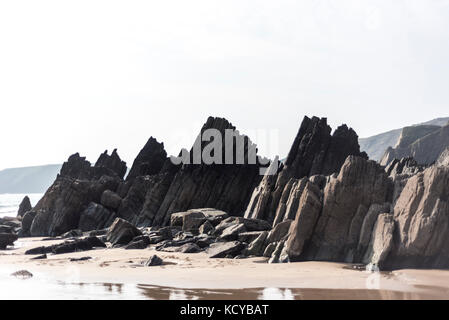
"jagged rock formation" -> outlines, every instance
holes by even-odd
[[[136,159],[128,177],[124,180],[126,167],[114,150],[111,156],[104,152],[94,167],[76,153],[64,164],[55,182],[35,207],[24,214],[21,223],[20,235],[45,235],[69,237],[90,237],[89,241],[80,239],[55,248],[36,249],[33,254],[53,253],[95,247],[89,243],[97,235],[106,235],[97,240],[128,249],[143,249],[153,244],[158,251],[192,253],[204,251],[212,257],[229,258],[242,258],[250,256],[265,256],[270,263],[310,260],[320,260],[367,264],[374,268],[391,269],[408,267],[449,268],[449,172],[449,149],[442,153],[434,165],[425,166],[411,157],[393,159],[386,168],[368,158],[359,149],[355,132],[343,124],[331,136],[331,130],[324,119],[306,117],[303,122],[285,163],[278,169],[274,161],[271,165],[276,174],[259,177],[261,164],[207,164],[203,163],[175,165],[167,156],[162,144],[151,138]],[[222,133],[227,129],[235,129],[227,120],[210,117],[200,132],[213,128]],[[0,232],[9,244],[16,238],[18,221],[3,221]],[[249,139],[245,137],[245,160],[250,159]],[[402,141],[406,145],[415,138],[405,132]],[[195,146],[186,155],[191,161],[195,156]],[[200,141],[200,153],[208,146],[204,141]],[[424,138],[435,137],[433,131]],[[431,146],[427,148],[431,154],[435,150]]]
[[[210,164],[200,163],[176,165],[168,157],[163,145],[151,137],[137,157],[127,177],[123,180],[127,170],[126,165],[120,158],[115,149],[110,156],[106,151],[101,155],[94,166],[77,154],[72,155],[63,166],[56,180],[36,206],[27,216],[22,225],[21,236],[57,236],[74,229],[85,231],[109,227],[116,218],[121,218],[139,226],[163,226],[169,224],[171,214],[191,209],[209,207],[224,210],[232,215],[243,215],[253,189],[260,181],[259,171],[262,165],[250,161],[252,142],[245,136],[239,134],[226,119],[210,117],[201,130],[201,134],[208,129],[218,130],[222,135],[222,162],[226,161],[226,148],[232,148],[235,154],[237,139],[244,139],[244,164]],[[233,131],[235,135],[231,142],[223,140],[228,129]],[[200,155],[207,146],[206,142],[200,140]],[[194,148],[187,154],[190,159],[194,158]]]
[[[99,203],[103,192],[107,190],[115,191],[118,187],[122,177],[126,171],[126,166],[119,158],[115,151],[111,156],[106,154],[102,154],[97,162],[98,166],[92,166],[86,159],[81,157],[77,154],[72,155],[67,162],[63,164],[61,171],[56,180],[33,210],[35,215],[29,229],[29,234],[33,236],[53,236],[60,235],[73,229],[77,229],[79,225],[81,214],[88,206],[92,202]],[[27,229],[25,224],[22,229]]]
[[[301,196],[296,217],[286,244],[286,250],[291,260],[307,260],[352,261],[356,255],[362,226],[368,216],[369,209],[374,205],[383,204],[390,201],[392,185],[385,172],[377,163],[353,156],[349,156],[343,165],[338,175],[329,178],[324,189],[320,189],[315,183],[308,181]]]
[[[292,219],[291,213],[286,214],[288,198],[297,198],[296,194],[300,193],[305,184],[297,179],[318,175],[329,175],[338,171],[348,155],[354,155],[367,158],[366,154],[360,152],[356,133],[345,125],[340,126],[331,136],[331,129],[327,124],[327,118],[311,118],[305,117],[283,167],[279,171],[277,175],[265,175],[261,183],[253,193],[250,204],[244,216],[267,220],[276,224],[285,219]]]
[[[30,211],[32,208],[30,200],[28,196],[25,196],[21,203],[20,203],[18,211],[17,217],[22,217],[24,216],[26,212]]]
[[[248,246],[248,253],[270,257],[271,262],[280,262],[310,260],[319,260],[369,264],[385,269],[409,268],[407,267],[445,268],[449,267],[449,250],[446,245],[449,238],[449,166],[438,164],[427,168],[417,165],[413,159],[408,158],[399,160],[384,171],[382,167],[376,163],[359,157],[349,156],[338,174],[329,176],[324,188],[307,178],[303,178],[304,186],[301,193],[296,195],[298,201],[295,219],[291,225],[287,236],[270,245],[262,235]]]
[[[149,176],[157,174],[160,172],[167,158],[167,154],[164,148],[164,144],[158,142],[155,138],[151,137],[150,138],[138,155],[135,160],[127,177],[127,181],[130,181],[140,176]]]
[[[383,165],[387,165],[395,159],[400,159],[406,157],[412,157],[420,164],[425,165],[429,165],[435,162],[443,151],[449,146],[449,124],[443,127],[429,126],[423,126],[407,127],[403,129],[398,144],[393,148],[388,148],[385,153],[380,162]]]
[[[260,180],[259,172],[260,164],[249,164],[247,160],[250,141],[247,137],[238,135],[246,140],[245,147],[245,164],[185,164],[181,166],[175,166],[167,159],[161,171],[158,175],[139,177],[132,183],[119,211],[119,215],[127,219],[134,216],[133,222],[140,226],[163,226],[168,224],[172,213],[185,211],[189,209],[210,207],[226,211],[232,215],[243,215],[251,193],[255,186]],[[210,117],[201,129],[201,134],[208,129],[217,129],[225,138],[225,129],[236,130],[226,119]],[[193,160],[193,147],[187,157]],[[203,142],[200,148],[202,152],[205,146]],[[227,143],[223,141],[223,149]],[[128,201],[131,197],[133,201]],[[222,152],[224,158],[225,152]]]

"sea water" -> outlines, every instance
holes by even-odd
[[[43,194],[0,194],[0,218],[7,216],[15,217],[17,214],[19,206],[24,197],[28,195],[30,199],[32,206],[36,205],[37,202],[42,198]]]

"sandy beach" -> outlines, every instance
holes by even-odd
[[[235,259],[209,259],[206,253],[186,254],[179,253],[159,252],[151,248],[142,250],[104,249],[57,255],[50,255],[45,260],[32,260],[32,256],[23,254],[27,249],[60,243],[61,240],[44,241],[40,238],[24,238],[16,242],[15,247],[0,253],[0,277],[3,288],[11,288],[0,293],[1,298],[14,298],[15,292],[26,299],[69,299],[74,298],[87,299],[91,298],[142,299],[219,299],[223,298],[234,299],[449,299],[449,270],[398,270],[391,272],[372,273],[357,269],[350,265],[339,263],[317,262],[305,262],[282,264],[267,264],[265,258]],[[141,264],[155,253],[165,261],[164,266],[145,267]],[[18,279],[10,275],[18,270],[26,270],[32,273],[33,277],[29,279]],[[71,258],[92,257],[84,261],[70,261]]]

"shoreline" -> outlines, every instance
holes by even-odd
[[[0,253],[0,272],[8,283],[14,282],[10,273],[21,270],[27,270],[33,274],[32,282],[44,284],[81,285],[100,285],[126,286],[143,290],[147,287],[160,291],[181,290],[196,292],[203,290],[228,291],[235,294],[246,292],[252,297],[266,289],[289,290],[290,293],[322,299],[356,299],[360,297],[370,299],[449,299],[449,270],[424,270],[406,269],[389,272],[373,273],[348,268],[348,264],[328,262],[300,262],[284,264],[267,264],[265,258],[233,259],[209,259],[205,253],[186,254],[157,251],[153,248],[138,250],[127,250],[119,248],[98,249],[89,251],[57,255],[50,255],[45,260],[31,260],[32,255],[23,255],[27,249],[43,245],[49,245],[61,242],[61,240],[44,241],[40,238],[21,238],[16,243],[16,247]],[[158,267],[145,267],[140,264],[155,254],[162,258],[166,264]],[[78,258],[90,256],[91,260],[71,262],[70,258]],[[27,280],[21,280],[20,285],[26,286]]]

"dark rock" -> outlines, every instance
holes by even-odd
[[[10,226],[4,225],[0,225],[0,233],[14,233],[14,228]]]
[[[32,210],[32,208],[30,200],[28,196],[25,196],[21,203],[20,203],[18,211],[17,217],[22,217],[26,214],[25,213]]]
[[[120,207],[122,199],[118,194],[110,190],[105,190],[102,195],[101,198],[101,203],[103,206],[112,210],[116,210]]]
[[[163,260],[159,257],[157,255],[153,255],[146,261],[144,265],[148,267],[153,266],[159,266],[163,265]]]
[[[89,231],[84,233],[85,236],[89,237],[93,236],[97,236],[97,237],[106,235],[108,231],[108,229],[103,229],[99,230],[95,230]]]
[[[152,137],[150,138],[144,147],[140,152],[136,158],[133,164],[127,177],[128,181],[132,180],[140,176],[154,175],[160,172],[164,164],[167,157],[167,154],[164,148],[164,144],[157,142],[157,140]]]
[[[270,258],[275,250],[277,246],[278,243],[270,243],[266,248],[263,253],[263,257]]]
[[[152,225],[167,225],[170,221],[171,214],[175,212],[182,212],[194,208],[214,208],[227,212],[231,215],[240,215],[246,207],[253,189],[260,181],[260,177],[259,173],[260,165],[248,163],[248,150],[255,151],[252,144],[247,137],[239,135],[237,131],[235,131],[237,137],[233,138],[232,144],[226,147],[230,148],[234,147],[236,139],[242,139],[245,143],[243,160],[244,164],[207,164],[203,163],[195,164],[185,164],[180,167],[171,183],[166,195],[157,211]],[[234,126],[226,120],[221,118],[214,118],[210,117],[201,130],[202,133],[209,129],[216,129],[225,137],[224,133],[226,129],[235,130]],[[189,159],[193,160],[193,153],[194,147],[190,153],[184,150],[185,159]],[[196,143],[201,151],[207,146],[198,139]],[[226,146],[225,140],[222,148]]]
[[[291,225],[293,221],[291,220],[286,220],[276,225],[269,233],[267,240],[268,243],[274,242],[278,242],[284,239],[288,234]]]
[[[243,233],[247,231],[245,224],[241,223],[242,224],[233,225],[223,230],[223,231],[219,238],[220,241],[230,241],[237,240],[239,236],[240,233]]]
[[[48,254],[52,252],[52,246],[44,247],[46,246],[40,246],[42,247],[38,247],[30,249],[25,252],[25,255],[41,255]]]
[[[31,225],[30,232],[31,236],[57,236],[79,227],[80,215],[87,207],[91,202],[100,203],[102,193],[106,190],[116,190],[121,180],[118,174],[114,168],[108,166],[104,161],[99,159],[99,166],[91,166],[89,162],[75,153],[63,166],[60,173],[55,181],[35,207],[36,215]]]
[[[114,149],[110,157],[107,150],[102,154],[100,156],[95,165],[96,168],[105,168],[115,173],[119,178],[123,179],[127,171],[127,167],[125,162],[121,160],[117,153],[117,149]]]
[[[77,229],[66,232],[62,236],[61,234],[61,238],[65,238],[63,239],[69,238],[73,238],[82,237],[83,235],[83,234],[82,230]]]
[[[394,178],[398,176],[398,175],[402,175],[406,174],[409,175],[413,175],[424,170],[424,167],[418,164],[414,158],[408,157],[410,158],[395,159],[385,168],[385,172],[386,170],[388,176],[390,176]]]
[[[208,253],[210,258],[224,258],[229,255],[233,257],[241,253],[241,251],[246,247],[240,242],[236,241],[232,241],[230,242],[224,242],[214,243],[208,248],[207,253]]]
[[[33,274],[30,272],[26,270],[19,270],[19,271],[12,273],[11,276],[13,276],[17,278],[24,279],[28,279],[33,277]]]
[[[193,243],[188,243],[176,248],[178,249],[176,251],[176,252],[185,253],[197,253],[201,251],[201,249],[197,244]]]
[[[128,222],[122,219],[117,218],[114,222],[109,229],[107,236],[107,241],[111,242],[114,245],[118,244],[125,245],[132,241],[136,237],[142,235],[141,231]]]
[[[281,241],[277,243],[276,247],[273,252],[268,262],[268,263],[272,264],[273,263],[282,263],[281,259],[281,255],[284,248],[284,241]]]
[[[143,249],[147,248],[149,244],[147,241],[143,240],[134,240],[124,247],[124,249],[128,250],[135,249]]]
[[[264,252],[264,251],[266,240],[268,236],[268,231],[263,231],[257,238],[250,243],[246,251],[246,254],[250,256],[261,256]]]
[[[199,233],[202,234],[209,234],[213,233],[214,229],[213,225],[208,221],[206,221],[200,226],[199,231]]]
[[[163,241],[169,240],[167,239],[166,238],[162,236],[157,236],[157,235],[155,236],[151,236],[149,237],[150,243],[151,244],[157,244]]]
[[[51,252],[54,254],[62,254],[76,252],[93,250],[91,249],[96,248],[104,248],[107,246],[103,242],[96,237],[89,237],[84,239],[80,239],[73,241],[66,242],[61,244],[52,246]]]
[[[250,243],[257,239],[261,234],[265,232],[266,231],[250,231],[252,232],[247,232],[239,233],[238,236],[238,241],[246,243]]]
[[[271,225],[266,221],[258,219],[248,218],[243,218],[242,222],[245,226],[245,228],[249,231],[264,231],[269,230],[271,229]]]
[[[30,235],[30,229],[33,221],[37,213],[34,211],[27,211],[29,212],[25,213],[22,219],[22,227],[20,236],[24,237]]]
[[[202,212],[205,216],[208,222],[210,222],[212,226],[217,226],[220,222],[229,217],[228,213],[227,213],[223,211],[211,208],[205,208],[201,209],[196,209]]]
[[[202,212],[198,211],[190,211],[183,215],[183,231],[186,232],[192,232],[197,233],[200,226],[206,221],[206,217],[205,216]]]
[[[234,217],[229,217],[220,222],[215,228],[214,232],[213,233],[214,236],[220,236],[224,230],[232,226],[234,226],[242,223],[243,219],[244,218]]]
[[[47,254],[42,254],[44,255],[41,255],[31,258],[31,260],[40,260],[47,259]]]
[[[256,219],[249,219],[238,217],[229,217],[221,222],[220,224],[216,226],[214,233],[215,236],[219,236],[223,233],[225,229],[227,229],[232,226],[243,224],[246,230],[240,232],[253,231],[263,231],[271,229],[271,225],[267,222],[262,220]]]
[[[107,228],[115,215],[113,212],[107,209],[101,205],[91,202],[85,210],[81,213],[79,223],[79,229],[83,231],[88,231]]]
[[[88,256],[84,257],[78,258],[70,258],[70,262],[74,262],[87,261],[92,259],[92,257]]]
[[[14,243],[18,238],[19,237],[15,234],[9,233],[0,233],[0,250],[4,250],[8,247],[6,246],[12,246]]]
[[[215,242],[215,238],[210,236],[204,237],[199,236],[196,241],[196,243],[199,247],[203,249],[204,248],[208,247],[213,243]]]

